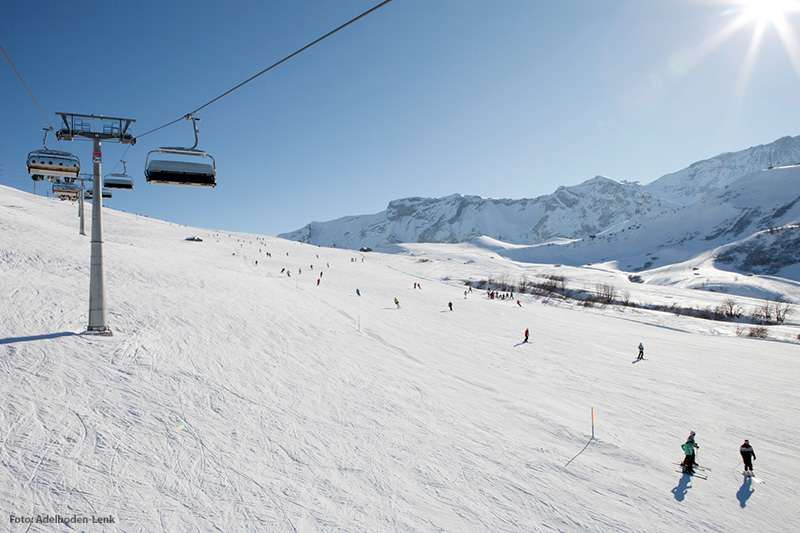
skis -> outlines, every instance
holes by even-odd
[[[697,465],[695,465],[697,464],[693,465],[693,469],[697,470],[710,472],[711,470],[711,468],[709,467]],[[677,465],[682,466],[684,465],[681,463],[676,463]]]
[[[687,475],[688,475],[702,479],[707,479],[707,473],[711,471],[711,469],[705,466],[693,465],[694,472],[690,474],[686,472],[683,463],[675,463],[682,468],[677,471]],[[697,473],[697,471],[705,472],[703,474]]]
[[[691,473],[686,472],[682,469],[678,470],[677,471],[689,476],[694,477],[696,477],[704,480],[708,479],[707,476],[699,474],[696,472],[689,474]]]
[[[753,481],[760,484],[764,483],[765,482],[761,479],[757,477],[751,472],[744,471],[742,472],[744,476],[749,478]]]

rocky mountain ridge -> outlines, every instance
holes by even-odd
[[[324,246],[357,249],[364,247],[374,249],[399,243],[465,243],[484,236],[524,248],[508,252],[509,257],[524,261],[577,264],[618,259],[621,268],[640,270],[677,261],[720,247],[726,247],[719,259],[719,266],[773,274],[799,260],[787,249],[795,242],[793,226],[800,223],[800,190],[796,185],[800,180],[800,136],[781,138],[772,143],[709,158],[647,184],[618,181],[600,175],[578,185],[558,188],[551,194],[527,199],[494,199],[456,194],[441,198],[405,198],[391,201],[384,212],[371,215],[353,216],[327,222],[313,222],[302,228],[278,237]],[[767,254],[767,239],[779,248]],[[778,238],[773,232],[782,227]]]

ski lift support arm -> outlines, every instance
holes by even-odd
[[[135,145],[136,140],[128,131],[129,127],[135,120],[131,119],[68,113],[61,113],[57,113],[62,119],[63,123],[63,128],[56,133],[57,139],[62,140],[70,141],[77,137],[105,140],[112,139],[117,140],[119,143]],[[101,132],[95,132],[83,127],[83,122],[79,120],[76,125],[76,119],[102,120],[110,124]]]

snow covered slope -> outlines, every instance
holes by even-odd
[[[89,238],[79,235],[75,206],[0,186],[0,374],[0,508],[8,531],[62,531],[67,526],[35,523],[36,517],[112,517],[114,525],[73,526],[73,530],[102,531],[704,531],[737,532],[798,530],[800,400],[797,316],[771,331],[771,342],[739,337],[735,325],[631,308],[588,308],[554,300],[490,300],[477,290],[464,297],[464,280],[561,274],[569,285],[591,287],[599,283],[630,286],[632,300],[674,301],[701,306],[719,304],[725,295],[650,284],[634,285],[614,269],[520,264],[473,245],[416,245],[403,254],[362,254],[264,237],[190,228],[109,210],[104,211],[106,286],[112,338],[84,337],[88,308]],[[681,444],[691,428],[698,432],[699,463],[712,468],[706,480],[677,473]],[[742,478],[738,446],[748,437],[759,456],[754,466],[764,485]],[[633,365],[639,341],[645,343],[646,359]],[[532,329],[531,344],[520,345],[525,328]],[[740,298],[741,305],[757,305],[759,301]]]
[[[531,199],[491,199],[457,194],[442,198],[409,198],[392,201],[384,212],[360,217],[347,217],[329,222],[314,222],[299,230],[278,237],[317,245],[356,249],[363,247],[376,248],[390,244],[413,242],[448,243],[464,242],[483,236],[510,243],[523,244],[535,244],[555,238],[577,238],[601,231],[635,217],[645,217],[678,207],[673,203],[655,198],[635,184],[622,183],[602,176],[598,176],[579,185],[571,187],[559,187],[553,194]]]

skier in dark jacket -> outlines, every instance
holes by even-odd
[[[743,459],[744,465],[744,470],[746,475],[752,476],[753,472],[752,461],[756,459],[754,451],[748,440],[746,438],[740,448],[740,453]]]

